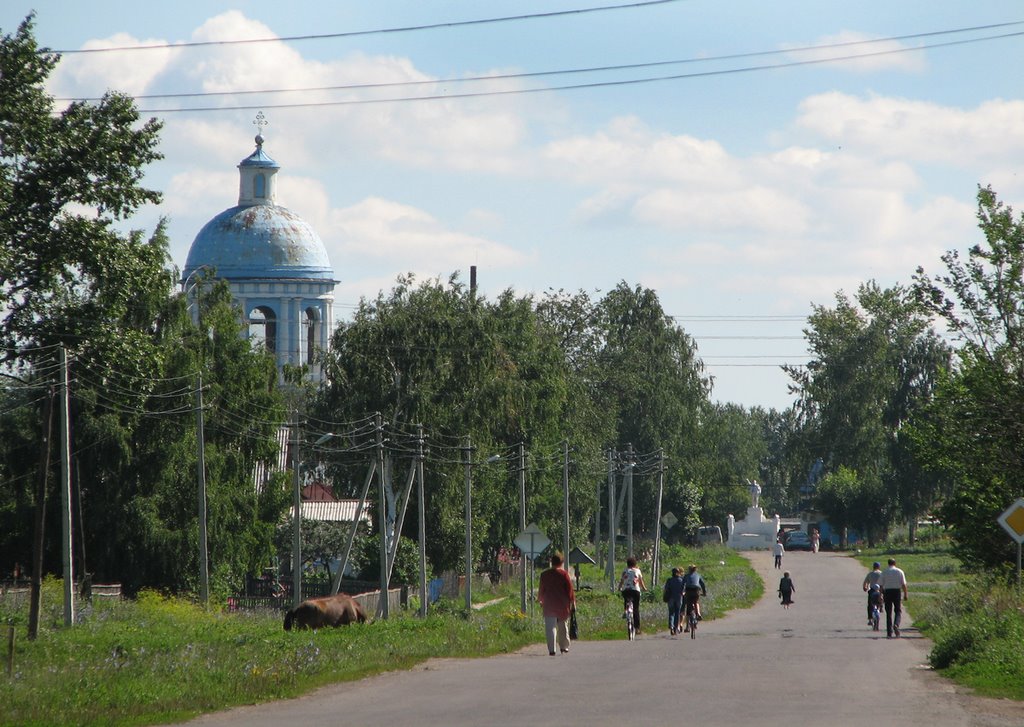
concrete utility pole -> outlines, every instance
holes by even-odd
[[[471,439],[468,434],[465,439],[464,454],[465,490],[465,600],[467,615],[471,613],[472,607],[471,589],[472,567],[472,520],[471,471],[472,467],[471,458]]]
[[[417,424],[417,458],[416,465],[417,487],[418,516],[419,575],[420,605],[419,614],[421,618],[427,616],[427,608],[428,598],[426,576],[426,535],[425,512],[424,475],[424,449],[423,428],[422,424]]]
[[[570,541],[569,504],[569,464],[568,441],[563,439],[563,519],[564,523],[563,534],[563,556],[566,569],[568,570],[568,560]]]
[[[301,476],[300,471],[301,465],[299,448],[300,444],[299,423],[297,409],[294,414],[292,429],[293,498],[293,528],[292,559],[293,581],[293,608],[297,607],[302,601],[302,589],[301,521],[302,517],[301,508]]]
[[[353,524],[349,534],[344,554],[338,571],[335,575],[331,590],[332,594],[337,594],[340,589],[341,580],[347,568],[356,534],[358,529],[368,496],[369,488],[377,471],[376,463],[374,461],[367,473],[361,495],[353,519]]]
[[[525,447],[521,442],[518,446],[518,466],[519,500],[519,532],[522,533],[526,528],[526,488]],[[521,569],[521,612],[526,615],[527,607],[527,555],[521,551],[520,565]]]
[[[72,552],[71,487],[70,464],[70,410],[68,380],[68,363],[65,347],[59,346],[59,356],[61,377],[60,384],[60,415],[61,465],[61,508],[64,596],[64,626],[72,626],[74,619],[74,580]]]
[[[198,537],[200,581],[200,601],[204,606],[208,604],[209,596],[209,573],[208,550],[207,515],[207,498],[205,472],[205,454],[204,409],[202,391],[203,390],[201,370],[197,375],[196,392],[197,446],[197,493],[198,515]]]
[[[596,489],[596,504],[594,530],[594,539],[595,555],[597,560],[597,564],[599,568],[603,567],[605,561],[602,556],[601,545],[601,524],[600,526],[602,505],[601,500],[601,485],[600,480],[597,480]]]
[[[379,412],[375,415],[376,437],[376,457],[378,476],[379,523],[380,535],[380,605],[378,609],[381,618],[387,619],[389,615],[388,577],[387,566],[388,561],[386,504],[384,458],[383,425],[381,416]]]
[[[652,584],[656,584],[660,582],[660,551],[662,506],[664,479],[664,455],[663,450],[659,450],[658,490],[656,512],[655,535],[652,568]]]
[[[611,590],[614,591],[616,586],[615,579],[617,522],[615,476],[615,449],[610,449],[608,455],[608,475],[609,479],[608,496],[609,547],[608,552],[607,572],[610,582]]]
[[[627,497],[627,547],[629,556],[634,556],[633,529],[633,472],[635,465],[633,447],[631,443],[628,446],[627,479],[626,489]]]

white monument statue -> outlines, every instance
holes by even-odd
[[[730,539],[733,535],[735,528],[735,519],[734,515],[730,513],[727,517],[727,528],[728,536]]]
[[[761,487],[756,480],[750,481],[750,488],[749,486],[752,502],[752,508],[757,508],[759,505],[759,497],[761,493]]]

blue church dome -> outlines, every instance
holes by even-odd
[[[183,272],[183,280],[199,268],[215,268],[215,277],[228,280],[299,279],[334,281],[334,275],[325,247],[314,229],[298,215],[275,202],[276,174],[280,166],[262,150],[263,136],[257,136],[255,151],[238,165],[240,175],[239,204],[215,216],[198,233],[191,246]]]
[[[183,272],[185,276],[203,265],[216,269],[216,277],[226,279],[308,278],[332,280],[334,276],[325,247],[314,229],[294,212],[277,205],[237,205],[218,214],[201,229],[191,246]]]

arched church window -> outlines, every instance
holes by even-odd
[[[264,174],[256,174],[253,179],[254,189],[253,193],[255,198],[266,198],[266,178]]]
[[[319,310],[313,307],[310,307],[305,310],[304,322],[305,330],[304,334],[305,342],[305,363],[312,366],[318,335]]]
[[[249,339],[253,348],[262,348],[270,353],[276,353],[276,328],[277,324],[275,311],[266,306],[258,306],[249,312]]]

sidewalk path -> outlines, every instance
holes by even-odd
[[[774,570],[769,552],[754,552],[749,558],[766,583],[766,596],[751,609],[736,611],[723,619],[702,622],[697,640],[669,636],[667,631],[641,636],[636,642],[576,642],[568,655],[549,657],[542,643],[513,654],[482,659],[437,659],[405,672],[395,672],[357,682],[331,686],[299,699],[237,709],[196,719],[190,725],[263,727],[377,724],[563,726],[700,724],[704,727],[827,725],[838,727],[1021,727],[1024,723],[1024,703],[977,698],[931,672],[926,666],[928,645],[905,615],[903,638],[889,640],[866,627],[865,598],[860,585],[865,572],[855,560],[836,553],[786,553],[783,565],[796,582],[795,605],[782,610],[775,594],[781,571]]]

